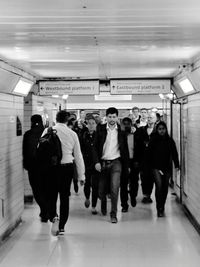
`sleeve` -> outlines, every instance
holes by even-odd
[[[175,142],[171,137],[171,143],[172,155],[172,159],[174,163],[175,168],[179,168],[180,164],[179,166],[179,159],[177,150]]]
[[[81,151],[80,145],[78,137],[76,133],[74,133],[74,147],[73,151],[74,159],[75,162],[78,175],[78,179],[81,180],[85,180],[85,167],[82,154]]]

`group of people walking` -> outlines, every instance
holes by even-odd
[[[24,134],[23,149],[24,168],[28,170],[29,177],[35,199],[41,210],[40,215],[43,222],[50,220],[52,223],[52,234],[56,235],[64,233],[65,225],[68,219],[69,211],[69,199],[72,179],[76,176],[83,186],[84,184],[85,208],[92,206],[92,214],[98,214],[96,207],[99,198],[101,202],[101,215],[107,216],[107,198],[109,197],[111,201],[110,219],[111,223],[118,223],[117,212],[119,191],[121,203],[122,212],[128,212],[129,204],[129,197],[132,208],[136,206],[138,189],[140,178],[143,196],[142,202],[145,204],[152,203],[151,194],[155,183],[155,193],[157,213],[158,217],[163,217],[172,167],[172,161],[178,171],[179,165],[178,155],[175,143],[168,133],[165,121],[157,121],[156,113],[143,109],[139,112],[137,107],[133,107],[133,114],[129,117],[124,118],[119,123],[118,111],[115,107],[111,107],[106,110],[106,123],[102,123],[91,114],[84,118],[78,121],[70,119],[70,113],[64,110],[58,112],[54,128],[61,142],[63,155],[60,165],[53,168],[45,173],[37,172],[37,160],[30,156],[40,137],[44,133],[38,115],[33,115],[31,119],[32,123],[31,129]],[[58,193],[60,196],[60,210],[58,215],[56,208]],[[38,195],[42,195],[46,201],[46,205],[42,205]],[[42,181],[45,186],[41,187]],[[35,131],[36,126],[39,130]]]

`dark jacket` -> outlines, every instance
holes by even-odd
[[[88,130],[84,132],[80,139],[80,141],[81,149],[85,165],[86,170],[90,170],[94,169],[93,156],[92,152],[94,144],[95,136],[95,130],[91,135]]]
[[[164,172],[167,171],[171,172],[172,162],[173,160],[174,164],[175,168],[179,168],[179,163],[178,154],[174,140],[169,136],[165,136],[163,137],[156,134],[149,144],[150,154],[150,162],[153,169],[158,169]]]
[[[149,165],[149,144],[151,140],[155,135],[155,127],[149,136],[147,132],[148,125],[147,125],[137,129],[135,136],[135,161],[139,163],[140,167],[143,168],[148,165]]]
[[[93,158],[94,164],[102,162],[101,161],[103,151],[103,147],[106,140],[107,134],[107,130],[106,128],[107,124],[101,124],[103,125],[98,125],[96,132],[94,148],[93,153]],[[129,158],[129,153],[128,149],[127,138],[125,132],[121,130],[120,125],[117,125],[118,129],[118,141],[120,154],[122,165],[123,168],[128,170]]]
[[[41,136],[43,132],[44,128],[42,125],[38,125],[25,132],[23,139],[23,161],[23,167],[27,170],[28,170],[37,166],[36,153],[36,151],[39,139]]]

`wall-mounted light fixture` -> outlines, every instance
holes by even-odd
[[[185,78],[180,81],[178,83],[181,89],[185,94],[190,93],[194,91],[195,91],[195,90],[192,84],[188,78]]]
[[[13,90],[13,93],[18,95],[25,96],[28,94],[31,89],[31,88],[34,83],[33,81],[27,80],[23,78],[20,78],[15,87]]]

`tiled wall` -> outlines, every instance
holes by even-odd
[[[185,204],[189,210],[198,222],[200,225],[200,94],[198,94],[188,97],[187,112],[188,115],[186,128],[187,132],[187,160],[187,164],[186,168],[187,172],[187,182],[185,186],[187,186],[186,191],[187,195],[184,199]]]
[[[181,122],[182,126],[182,135],[183,135],[181,140],[183,149],[183,162],[186,162],[181,167],[181,176],[183,189],[182,200],[183,203],[200,225],[200,94],[196,94],[188,97],[188,103],[184,104],[182,108],[182,118]],[[176,104],[173,108],[173,136],[176,142],[179,151],[180,137],[180,106]],[[180,198],[180,186],[179,177],[175,177],[175,191]],[[180,156],[180,150],[179,153]]]
[[[14,226],[17,221],[19,221],[24,208],[24,186],[23,179],[22,156],[22,140],[23,134],[20,128],[20,124],[18,124],[18,134],[22,134],[17,137],[17,116],[23,129],[23,98],[21,97],[0,93],[0,234],[1,238],[6,231]]]

